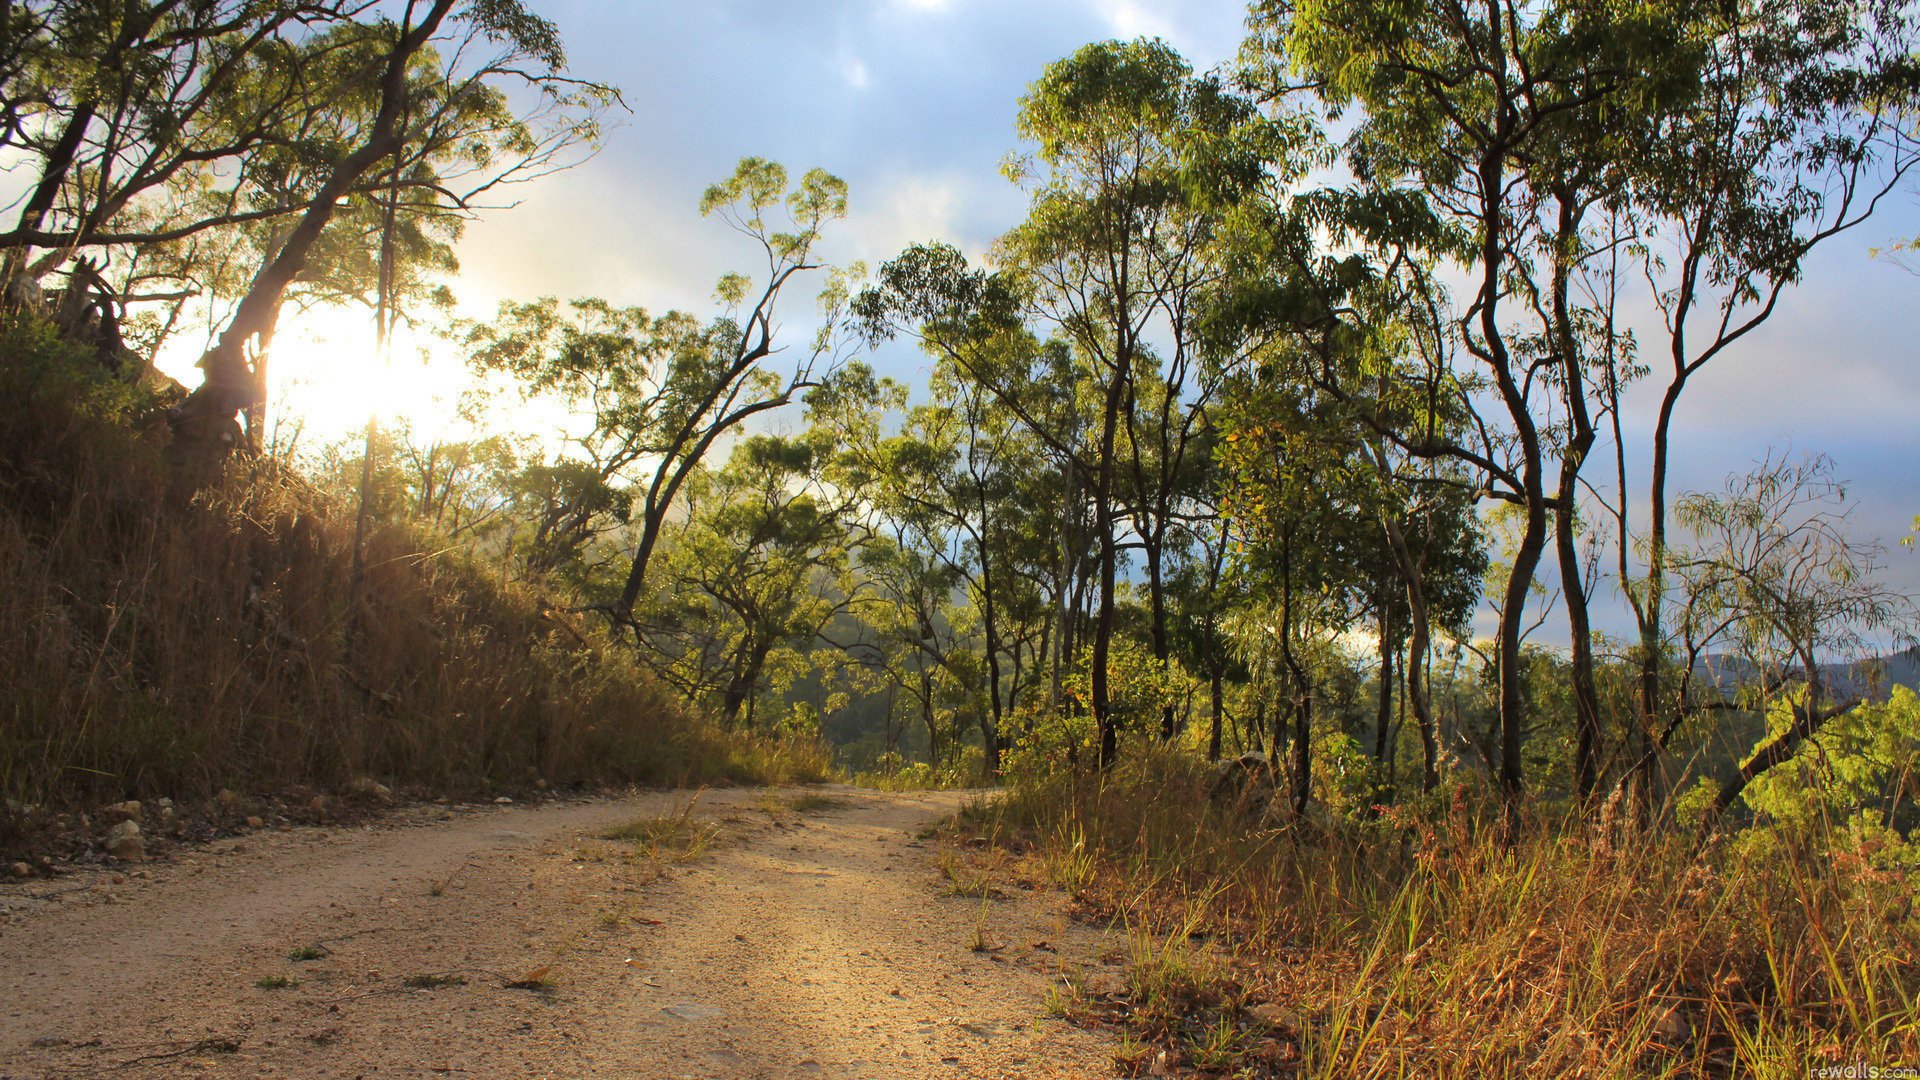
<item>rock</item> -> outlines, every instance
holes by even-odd
[[[329,807],[328,800],[323,796],[317,795],[312,798],[309,804],[310,809],[314,812],[323,814],[327,812]]]
[[[130,800],[105,807],[102,813],[108,820],[119,821],[127,820],[138,821],[142,816],[142,804],[137,800]]]
[[[169,798],[164,797],[156,800],[156,806],[159,819],[162,823],[169,823],[174,819],[176,811],[173,801]]]
[[[107,840],[107,852],[115,858],[130,862],[144,861],[146,853],[140,827],[135,821],[121,821],[110,830]]]
[[[703,1021],[717,1018],[723,1015],[721,1010],[694,1003],[681,1003],[666,1007],[661,1010],[664,1014],[686,1021]]]
[[[263,818],[256,816],[249,816],[244,819],[244,823],[248,828],[255,829],[263,828],[266,824]]]
[[[10,871],[13,877],[20,878],[25,878],[31,876],[33,872],[32,868],[28,863],[22,862],[14,862],[11,866]]]
[[[382,802],[392,801],[393,793],[389,787],[369,777],[361,776],[348,783],[348,791],[353,795]]]
[[[1691,1039],[1691,1027],[1678,1004],[1673,1004],[1666,1007],[1655,1020],[1652,1030],[1661,1042],[1668,1047],[1676,1049],[1686,1046]]]
[[[495,804],[506,805],[512,804],[514,800],[511,798],[506,796],[502,796],[494,799],[493,801]]]

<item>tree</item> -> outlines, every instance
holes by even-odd
[[[825,268],[813,256],[823,226],[846,213],[846,185],[817,168],[789,188],[785,168],[760,158],[746,158],[731,178],[706,190],[701,213],[718,215],[759,245],[766,258],[765,277],[757,287],[745,275],[726,274],[716,292],[724,310],[709,322],[677,310],[655,317],[639,307],[617,308],[600,299],[574,301],[565,311],[556,299],[503,304],[494,322],[470,328],[466,339],[472,362],[482,371],[503,371],[521,379],[531,393],[555,395],[585,418],[586,430],[574,439],[602,486],[629,479],[637,490],[632,554],[623,584],[612,598],[596,605],[616,628],[630,627],[652,557],[680,493],[714,446],[752,417],[784,407],[837,373],[847,356],[841,330],[850,276],[832,271],[820,296],[823,322],[812,343],[783,373],[769,368],[781,298],[799,275]],[[611,511],[611,502],[584,486],[579,495]],[[599,528],[576,505],[567,511],[585,528]],[[788,219],[784,227],[772,218],[783,207]]]
[[[851,577],[846,523],[851,497],[822,485],[820,468],[831,449],[819,439],[753,436],[738,443],[724,468],[699,478],[700,497],[690,504],[688,518],[667,549],[664,571],[675,587],[651,596],[636,617],[647,648],[642,652],[667,679],[693,698],[707,698],[728,725],[757,726],[762,691],[789,687],[806,665],[806,653],[836,617],[860,602],[865,592]]]
[[[1876,579],[1881,551],[1846,536],[1845,489],[1835,480],[1831,461],[1819,455],[1793,462],[1770,455],[1749,473],[1731,478],[1722,492],[1687,494],[1675,508],[1675,518],[1693,534],[1694,546],[1677,554],[1672,569],[1684,582],[1689,599],[1685,620],[1702,650],[1718,642],[1732,646],[1756,678],[1750,705],[1781,705],[1784,718],[1721,785],[1707,808],[1702,828],[1710,829],[1754,780],[1791,758],[1801,743],[1863,703],[1858,687],[1834,685],[1833,673],[1844,671],[1883,636],[1911,643],[1915,626],[1913,601]],[[1680,718],[1699,710],[1675,710]]]
[[[1432,343],[1429,396],[1450,395],[1478,421],[1474,443],[1433,437],[1399,438],[1402,449],[1420,456],[1452,458],[1485,475],[1485,495],[1515,504],[1523,516],[1519,542],[1499,607],[1500,779],[1511,813],[1523,788],[1522,745],[1525,729],[1520,645],[1527,601],[1561,493],[1546,486],[1550,457],[1560,457],[1562,487],[1570,492],[1593,435],[1580,380],[1587,366],[1567,293],[1572,273],[1589,251],[1580,240],[1583,216],[1611,190],[1604,155],[1620,148],[1609,136],[1620,119],[1684,93],[1689,83],[1692,38],[1677,34],[1674,14],[1660,5],[1614,5],[1600,0],[1539,5],[1519,10],[1490,1],[1436,0],[1394,9],[1363,2],[1260,6],[1253,54],[1269,93],[1281,94],[1289,72],[1305,76],[1333,113],[1355,103],[1365,112],[1343,145],[1355,192],[1316,200],[1334,224],[1381,254],[1375,273],[1407,281],[1410,313]],[[1469,275],[1463,305],[1453,309],[1437,275],[1447,265]],[[1473,378],[1452,371],[1456,351],[1472,359]],[[1499,431],[1488,427],[1486,403],[1499,408]]]
[[[397,160],[389,188],[402,173],[410,136],[417,133],[414,122],[429,122],[432,116],[415,110],[426,103],[409,73],[452,14],[453,0],[408,0],[398,24],[376,24],[370,32],[385,44],[373,66],[377,89],[365,123],[352,127],[354,135],[323,171],[324,178],[301,203],[295,224],[281,236],[234,311],[218,341],[201,360],[205,381],[169,413],[178,458],[188,462],[218,461],[238,439],[232,430],[236,413],[257,403],[266,357],[285,295],[300,275],[342,202],[387,158]],[[470,40],[483,39],[501,46],[505,55],[483,66],[468,85],[478,88],[490,77],[520,77],[539,89],[557,86],[565,59],[552,25],[527,13],[515,0],[483,0],[466,9],[458,21],[466,25]]]
[[[1823,3],[1793,2],[1740,7],[1732,18],[1708,8],[1693,13],[1686,30],[1700,50],[1697,91],[1673,107],[1655,113],[1639,152],[1621,159],[1635,187],[1643,272],[1662,320],[1657,360],[1648,360],[1666,378],[1649,445],[1646,522],[1636,532],[1628,511],[1630,480],[1623,451],[1617,459],[1616,527],[1620,575],[1638,624],[1640,675],[1635,767],[1619,781],[1646,793],[1674,700],[1665,672],[1673,642],[1669,618],[1670,480],[1675,416],[1686,388],[1705,366],[1730,354],[1772,316],[1783,293],[1799,281],[1808,257],[1818,246],[1866,221],[1920,159],[1920,149],[1898,122],[1914,95],[1916,28],[1905,6],[1877,6],[1840,12]],[[1619,445],[1619,390],[1625,380],[1610,372],[1604,389]],[[1638,574],[1630,567],[1630,548],[1646,553]]]
[[[922,333],[1019,417],[1060,459],[1092,509],[1092,542],[1097,545],[1090,695],[1104,765],[1117,753],[1117,727],[1109,705],[1107,659],[1113,642],[1120,552],[1128,526],[1146,559],[1155,655],[1165,667],[1171,660],[1163,558],[1178,516],[1180,475],[1208,395],[1197,345],[1196,300],[1211,278],[1205,259],[1216,208],[1269,177],[1260,164],[1270,157],[1250,106],[1211,78],[1195,78],[1185,61],[1159,41],[1096,43],[1049,67],[1023,100],[1016,130],[1038,147],[1033,159],[1012,162],[1008,175],[1030,189],[1029,217],[997,243],[996,258],[1007,270],[992,276],[971,274],[951,249],[917,247],[891,263],[866,308],[869,323],[890,332],[904,323],[924,323]],[[1031,394],[1037,361],[1060,360],[1073,403],[1085,392],[1091,400],[1082,431],[1080,410],[1046,410]],[[1046,328],[1047,347],[1020,327],[1029,320]],[[1164,331],[1171,357],[1164,361],[1150,342]]]

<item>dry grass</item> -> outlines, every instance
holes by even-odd
[[[981,811],[993,832],[1035,844],[1035,867],[1077,896],[1087,911],[1131,928],[1130,989],[1119,1001],[1077,1003],[1080,1010],[1126,1022],[1141,1040],[1140,1069],[1163,1048],[1172,1064],[1232,1076],[1388,1077],[1521,1075],[1601,1077],[1803,1076],[1820,1064],[1920,1064],[1920,923],[1910,914],[1915,881],[1789,845],[1774,859],[1733,859],[1717,848],[1697,855],[1685,838],[1655,836],[1616,846],[1574,827],[1539,824],[1515,845],[1498,842],[1482,812],[1465,795],[1429,814],[1313,830],[1268,827],[1206,802],[1204,765],[1169,753],[1130,762],[1103,779],[1063,778],[1028,787]]]
[[[691,861],[701,858],[723,842],[726,834],[719,824],[695,816],[697,798],[666,814],[638,819],[602,834],[603,839],[619,841],[638,846],[644,857],[659,861]]]
[[[163,457],[164,427],[133,391],[101,388],[35,328],[0,325],[0,496],[0,775],[0,852],[28,846],[35,821],[23,806],[86,808],[127,798],[204,798],[223,788],[267,793],[296,783],[344,789],[366,776],[405,788],[459,794],[519,788],[532,782],[788,782],[825,776],[824,749],[726,737],[653,686],[622,648],[605,645],[593,627],[403,522],[378,522],[367,537],[364,579],[352,575],[352,514],[271,461],[234,464],[219,484],[189,500],[168,490],[173,471]]]

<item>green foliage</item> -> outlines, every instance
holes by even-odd
[[[1837,825],[1884,834],[1890,828],[1896,844],[1920,822],[1920,720],[1920,700],[1909,688],[1896,685],[1888,702],[1860,705],[1826,723],[1817,735],[1804,742],[1790,760],[1754,780],[1741,796],[1761,823],[1805,831],[1821,825]],[[1776,735],[1791,722],[1791,705],[1783,700],[1769,711],[1769,736]]]

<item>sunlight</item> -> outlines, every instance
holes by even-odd
[[[286,321],[276,342],[270,369],[270,421],[282,430],[297,426],[303,443],[329,442],[358,433],[372,416],[387,424],[405,424],[420,438],[439,440],[462,437],[466,425],[458,416],[459,395],[472,384],[465,366],[432,334],[403,324],[395,330],[389,359],[384,364],[378,353],[372,317],[361,310],[330,308],[302,312]]]
[[[384,364],[378,354],[372,316],[361,308],[329,307],[288,313],[280,324],[269,371],[269,443],[308,449],[359,436],[371,416],[388,425],[404,425],[419,438],[434,441],[471,437],[471,426],[457,414],[461,394],[473,386],[472,377],[453,350],[430,332],[403,324],[395,330],[390,360]],[[160,368],[189,387],[199,384],[198,348],[175,342],[161,359]]]

